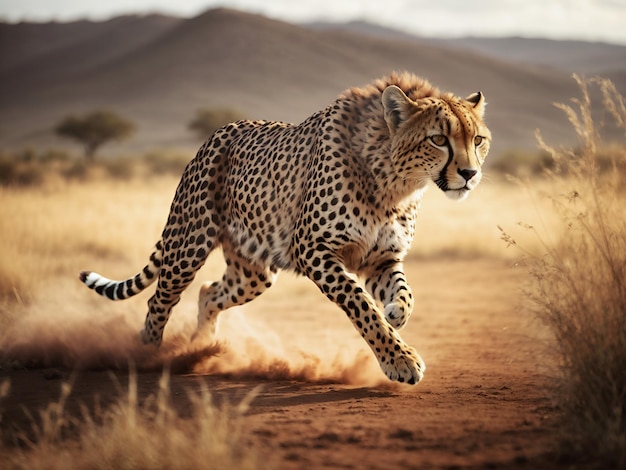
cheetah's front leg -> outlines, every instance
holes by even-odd
[[[384,308],[384,315],[387,321],[396,329],[400,329],[406,324],[413,310],[413,295],[405,276],[402,262],[394,259],[391,259],[378,264],[370,269],[365,270],[366,280],[366,287],[373,297],[381,302]]]
[[[414,349],[406,344],[395,330],[386,320],[371,295],[360,286],[347,271],[341,261],[327,251],[322,257],[323,261],[319,263],[312,263],[305,267],[305,271],[327,297],[341,307],[346,313],[355,327],[368,344],[378,359],[381,368],[390,380],[412,384],[416,384],[422,379],[425,368],[424,362]]]

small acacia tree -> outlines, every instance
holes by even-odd
[[[93,160],[95,153],[99,147],[108,142],[114,140],[121,140],[130,136],[135,130],[135,125],[130,121],[111,111],[105,110],[97,110],[82,116],[70,116],[65,118],[56,126],[55,131],[58,135],[79,141],[84,145],[85,153],[85,157],[89,160]]]
[[[245,116],[240,112],[234,109],[226,108],[215,108],[211,109],[207,108],[197,110],[195,117],[189,123],[188,128],[197,135],[200,139],[204,140],[213,134],[219,128],[227,124],[238,120],[245,119]]]

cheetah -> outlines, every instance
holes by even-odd
[[[422,378],[426,366],[414,348],[406,344],[398,333],[413,311],[414,297],[403,270],[403,262],[414,236],[417,211],[425,190],[431,181],[450,198],[461,201],[481,182],[481,169],[492,139],[484,122],[485,98],[480,91],[463,99],[435,88],[428,81],[407,72],[393,73],[364,87],[347,89],[332,104],[298,124],[247,119],[226,125],[212,135],[186,167],[176,191],[164,231],[146,265],[136,276],[118,282],[92,272],[84,271],[79,276],[84,284],[112,300],[127,299],[157,281],[156,293],[148,300],[148,311],[141,335],[143,342],[159,346],[172,309],[211,251],[221,246],[227,266],[220,281],[203,283],[199,294],[196,338],[215,338],[219,312],[255,299],[273,284],[279,270],[289,270],[311,279],[325,296],[341,308],[373,352],[388,380],[416,385]]]

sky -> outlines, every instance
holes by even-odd
[[[210,8],[221,6],[262,14],[277,19],[299,23],[317,21],[342,22],[356,20],[363,20],[415,34],[439,37],[482,36],[515,36],[602,41],[626,45],[626,0],[220,0],[0,0],[0,19],[11,22],[28,21],[70,21],[80,19],[102,20],[123,14],[144,14],[157,12],[184,17],[192,17]]]

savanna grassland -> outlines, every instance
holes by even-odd
[[[582,139],[576,152],[543,146],[552,163],[549,171],[532,170],[517,180],[493,169],[466,202],[454,204],[432,187],[423,201],[415,242],[404,267],[417,300],[414,315],[400,334],[421,353],[427,364],[425,379],[415,388],[388,383],[348,319],[306,280],[283,273],[275,286],[253,303],[224,313],[218,343],[198,350],[188,344],[195,325],[197,293],[201,282],[221,276],[223,262],[219,253],[213,254],[175,310],[159,351],[141,346],[138,337],[150,291],[122,303],[109,302],[82,287],[77,277],[81,269],[93,269],[111,278],[126,278],[141,268],[161,232],[184,160],[180,155],[104,160],[88,166],[62,155],[30,156],[0,162],[6,179],[0,190],[0,324],[0,394],[1,454],[7,468],[626,468],[626,328],[626,251],[624,149],[618,146],[599,164],[600,144],[587,109],[585,85],[603,90],[608,112],[622,127],[626,118],[621,97],[605,82],[583,82],[580,101],[564,110]]]

